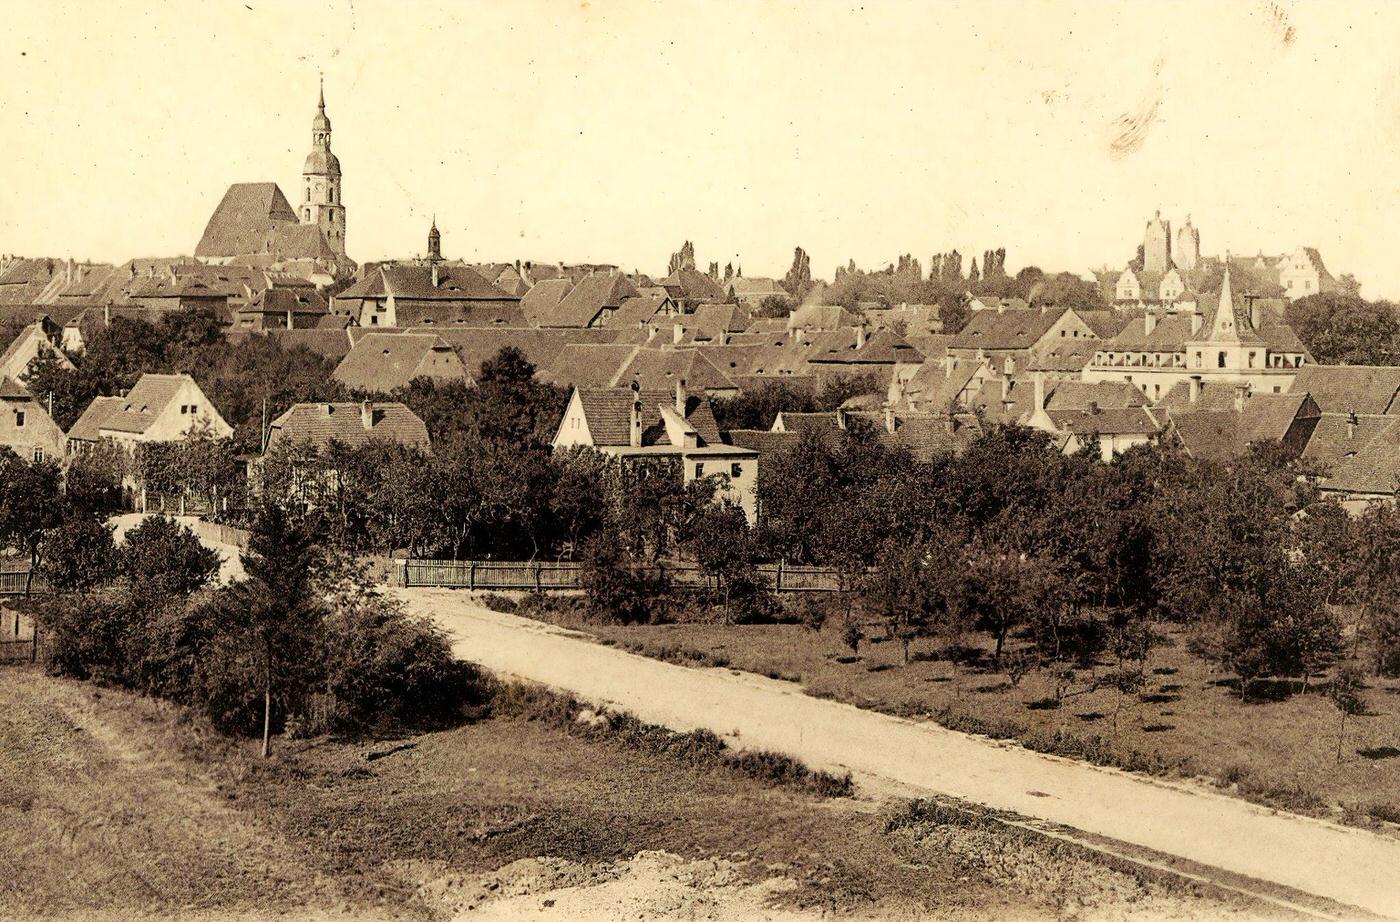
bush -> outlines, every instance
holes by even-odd
[[[130,582],[137,597],[143,600],[167,600],[173,597],[186,597],[211,582],[217,574],[221,561],[219,553],[203,546],[189,528],[171,518],[154,515],[126,534],[125,542],[118,555],[118,569]]]
[[[68,516],[59,527],[48,532],[44,537],[42,555],[42,572],[51,587],[62,592],[87,591],[108,581],[113,576],[115,551],[111,527],[96,518],[85,515],[74,514]]]
[[[613,533],[603,532],[590,539],[585,550],[583,581],[590,606],[596,616],[625,624],[653,622],[658,619],[658,609],[664,607],[669,588],[663,572],[634,566],[621,541]]]
[[[500,593],[488,592],[481,595],[481,603],[487,608],[494,611],[504,613],[514,613],[519,606],[515,600]]]

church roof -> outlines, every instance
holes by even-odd
[[[195,251],[195,257],[227,257],[264,252],[269,233],[285,225],[297,225],[297,215],[276,183],[237,183],[230,186],[209,221]]]
[[[335,177],[340,177],[341,171],[339,161],[335,154],[328,150],[312,150],[304,162],[303,175],[321,175]]]

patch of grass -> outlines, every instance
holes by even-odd
[[[1377,802],[1366,806],[1366,812],[1370,817],[1383,822],[1395,824],[1400,824],[1400,805],[1389,802]]]
[[[1148,733],[1158,733],[1171,731],[1176,729],[1174,725],[1159,723],[1154,723],[1143,725],[1143,732]]]
[[[1025,707],[1030,710],[1054,710],[1061,707],[1061,700],[1052,696],[1046,697],[1026,702]]]
[[[1101,712],[1095,711],[1090,712],[1076,713],[1076,718],[1082,721],[1089,722],[1094,722],[1104,719],[1107,715]]]
[[[479,597],[482,605],[494,611],[505,613],[515,613],[520,604],[514,599],[501,593],[488,592]]]

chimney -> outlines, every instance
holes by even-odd
[[[1099,406],[1097,401],[1089,401],[1088,406],[1088,413],[1091,415],[1097,415],[1099,412]]]
[[[998,299],[996,303],[996,310],[998,314],[1004,314],[1006,309],[1006,305],[1003,299]]]
[[[947,412],[944,416],[943,423],[945,432],[951,436],[955,431],[956,423],[951,404]]]
[[[366,400],[361,403],[361,419],[363,427],[366,431],[372,429],[374,422],[374,411],[372,402]]]
[[[1150,336],[1157,324],[1157,318],[1156,313],[1153,309],[1149,308],[1146,313],[1144,319],[1144,333]]]
[[[1201,377],[1198,375],[1194,375],[1189,378],[1188,392],[1190,404],[1195,404],[1199,401],[1201,389]]]
[[[1036,372],[1034,378],[1033,411],[1040,411],[1044,409],[1045,405],[1045,377],[1044,372]]]
[[[685,334],[685,327],[680,323],[678,322],[673,324],[673,335],[672,344],[677,345],[683,341]]]
[[[288,309],[286,312],[286,328],[290,330],[294,329],[294,319],[292,310]]]
[[[323,414],[326,418],[330,416],[334,413],[334,408],[333,404],[328,403],[323,405]]]
[[[845,410],[838,408],[835,411],[835,419],[839,429],[844,430],[847,428],[847,419]]]
[[[943,358],[943,363],[945,370],[945,379],[949,379],[951,378],[955,363],[953,358],[950,354],[946,354]]]
[[[686,383],[684,379],[677,378],[675,385],[675,411],[684,419],[686,416]]]
[[[1198,306],[1197,310],[1194,311],[1191,316],[1191,335],[1194,336],[1199,334],[1203,322],[1203,318]]]
[[[629,438],[629,445],[635,448],[641,446],[642,438],[642,419],[641,415],[642,405],[638,386],[634,380],[631,404]]]
[[[895,412],[893,407],[886,407],[884,411],[884,420],[886,431],[892,435],[895,431],[896,425]]]
[[[1235,386],[1234,401],[1234,408],[1237,413],[1243,413],[1247,395],[1249,389],[1247,384],[1239,384]]]
[[[433,288],[439,287],[440,280],[439,267],[435,261],[431,267],[431,283]]]
[[[110,327],[111,323],[111,301],[105,303],[103,307],[103,319],[104,327]]]
[[[856,343],[856,349],[858,350],[863,348],[866,341],[865,330],[863,325],[855,327]]]
[[[1001,398],[1002,402],[1008,402],[1011,386],[1011,380],[1009,376],[1003,375],[1000,380],[1001,388]]]
[[[1355,440],[1358,424],[1358,418],[1356,413],[1353,411],[1349,413],[1347,423],[1347,440]]]
[[[1254,330],[1258,330],[1262,324],[1262,310],[1258,298],[1252,295],[1246,295],[1249,309],[1250,325]]]

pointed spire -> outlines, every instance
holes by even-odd
[[[319,82],[320,85],[318,103],[318,110],[324,112],[325,107],[324,92],[324,78],[322,75]]]
[[[1230,255],[1228,250],[1225,255],[1225,265],[1219,303],[1213,324],[1211,338],[1216,339],[1224,338],[1233,339],[1237,337],[1236,323],[1230,274]]]

